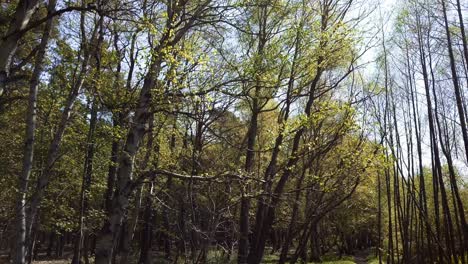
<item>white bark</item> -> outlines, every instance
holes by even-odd
[[[90,42],[92,45],[84,44],[85,48],[82,63],[77,77],[74,82],[65,104],[57,129],[54,134],[53,139],[49,147],[45,167],[43,171],[39,176],[36,189],[31,198],[30,209],[27,219],[27,227],[26,232],[28,237],[33,226],[40,207],[46,186],[48,185],[52,169],[59,155],[60,145],[66,128],[67,128],[69,121],[76,99],[82,88],[85,78],[88,73],[88,66],[90,58],[90,51],[97,40],[96,36],[97,34],[97,26],[93,31]]]
[[[26,197],[28,188],[28,184],[33,165],[33,158],[35,137],[35,133],[37,109],[37,99],[39,79],[43,69],[43,61],[46,53],[46,49],[53,23],[52,18],[47,21],[38,51],[36,56],[34,70],[29,85],[29,90],[28,107],[26,115],[26,127],[25,140],[23,152],[23,159],[22,170],[19,178],[18,189],[18,194],[16,212],[16,226],[17,230],[16,237],[16,249],[14,259],[14,263],[19,264],[25,263],[26,259],[27,240],[26,213]],[[49,14],[55,10],[56,0],[50,0],[48,7]],[[0,49],[0,53],[5,51]]]

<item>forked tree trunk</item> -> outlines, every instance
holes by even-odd
[[[174,32],[173,24],[177,15],[185,9],[181,6],[176,5],[172,7],[175,10],[170,10],[165,32],[161,37],[159,44],[152,52],[153,55],[149,69],[140,92],[136,110],[135,110],[133,122],[127,134],[125,144],[119,158],[116,189],[112,201],[112,210],[107,216],[96,243],[95,264],[110,264],[117,239],[117,235],[128,206],[130,196],[136,186],[133,185],[133,180],[134,160],[143,138],[148,128],[147,124],[151,114],[150,108],[152,101],[152,90],[156,89],[161,90],[160,84],[157,78],[161,71],[163,60],[161,53],[169,45],[175,46],[193,25],[197,18],[205,12],[207,5],[212,1],[206,0],[199,4],[195,9],[192,17],[185,21],[183,28],[178,31]]]
[[[31,198],[29,213],[26,222],[27,227],[26,230],[27,237],[30,232],[32,226],[35,222],[44,194],[46,188],[49,182],[53,167],[59,156],[59,151],[62,139],[67,128],[74,104],[77,97],[82,88],[86,76],[88,72],[88,62],[89,64],[91,46],[96,45],[97,26],[95,27],[89,44],[85,43],[82,44],[83,56],[80,69],[70,91],[61,115],[60,120],[48,150],[45,166],[37,181],[37,186]],[[82,27],[82,35],[85,35],[84,28],[84,14],[82,13],[81,23]]]

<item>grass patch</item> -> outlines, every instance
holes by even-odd
[[[321,264],[355,264],[354,260],[345,260],[341,259],[343,260],[337,260],[325,261],[319,263]],[[308,264],[320,264],[317,262],[311,262]]]
[[[217,264],[221,263],[226,264],[237,264],[236,257],[236,253],[228,260],[226,256],[220,251],[213,250],[208,252],[207,260],[207,264]],[[356,264],[353,256],[344,256],[341,258],[333,254],[323,255],[321,259],[324,261],[319,263],[322,264]],[[278,263],[279,259],[279,255],[274,254],[270,254],[263,257],[262,264],[274,264]],[[163,257],[159,255],[153,256],[153,260],[155,264],[168,264],[172,263],[167,260]],[[183,263],[183,257],[177,262],[179,263]],[[306,264],[320,264],[315,262],[309,262]],[[376,263],[378,264],[378,259]]]
[[[367,260],[368,264],[379,264],[379,258],[377,257],[373,254],[369,256],[368,256]],[[382,263],[384,264],[386,263],[384,258],[382,256]]]
[[[260,263],[278,263],[279,259],[279,256],[275,255],[266,255],[265,257],[264,255],[263,261]]]
[[[344,256],[340,259],[335,255],[326,255],[322,257],[323,261],[320,264],[355,264],[354,259],[354,257],[350,256]],[[266,255],[261,263],[263,264],[278,263],[279,257],[280,256],[274,255]],[[308,264],[319,264],[319,263],[314,262],[308,262]]]

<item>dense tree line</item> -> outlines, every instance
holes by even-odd
[[[468,138],[465,90],[468,85],[468,46],[464,28],[466,4],[458,0],[413,0],[398,4],[393,13],[381,9],[380,3],[360,0],[137,0],[60,1],[19,0],[0,3],[0,174],[0,250],[14,264],[30,263],[38,259],[65,259],[73,263],[240,263],[257,264],[271,257],[278,263],[319,262],[331,255],[344,258],[371,248],[379,263],[468,263],[468,228],[466,222]]]
[[[374,102],[379,129],[385,136],[385,153],[391,164],[379,178],[379,192],[386,192],[386,203],[379,197],[379,205],[382,211],[387,210],[386,218],[378,224],[389,233],[384,260],[391,263],[467,263],[467,237],[466,210],[464,206],[466,199],[466,165],[468,149],[464,90],[467,86],[467,49],[463,15],[464,10],[460,1],[408,1],[397,10],[392,34],[384,46],[381,62],[381,67],[384,77],[380,84],[385,92]]]

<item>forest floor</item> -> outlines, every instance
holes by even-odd
[[[354,261],[355,259],[356,264],[368,264],[367,259],[369,255],[369,252],[367,251],[359,251],[361,252],[357,252],[354,256]]]
[[[366,250],[357,252],[354,256],[342,257],[344,258],[340,260],[330,260],[322,262],[322,264],[370,264],[379,263],[377,262],[369,257],[373,252]],[[71,263],[71,252],[66,252],[63,258],[59,259],[48,259],[40,253],[39,260],[33,261],[33,264],[67,264]],[[277,263],[277,256],[271,255],[265,257],[263,263]],[[0,264],[6,264],[8,263],[6,254],[0,254]],[[162,259],[155,256],[154,264],[161,263],[167,263]],[[214,261],[210,263],[215,263]],[[309,264],[314,264],[313,262]]]
[[[357,251],[354,255],[354,260],[356,264],[379,264],[378,259],[375,255],[375,250],[373,249],[365,249],[367,250]]]
[[[71,262],[72,251],[66,251],[63,257],[59,258],[60,259],[55,258],[51,259],[46,257],[44,252],[39,253],[38,258],[39,259],[32,262],[34,264],[70,264]],[[8,259],[8,252],[6,251],[0,251],[0,264],[7,264],[11,263]]]

